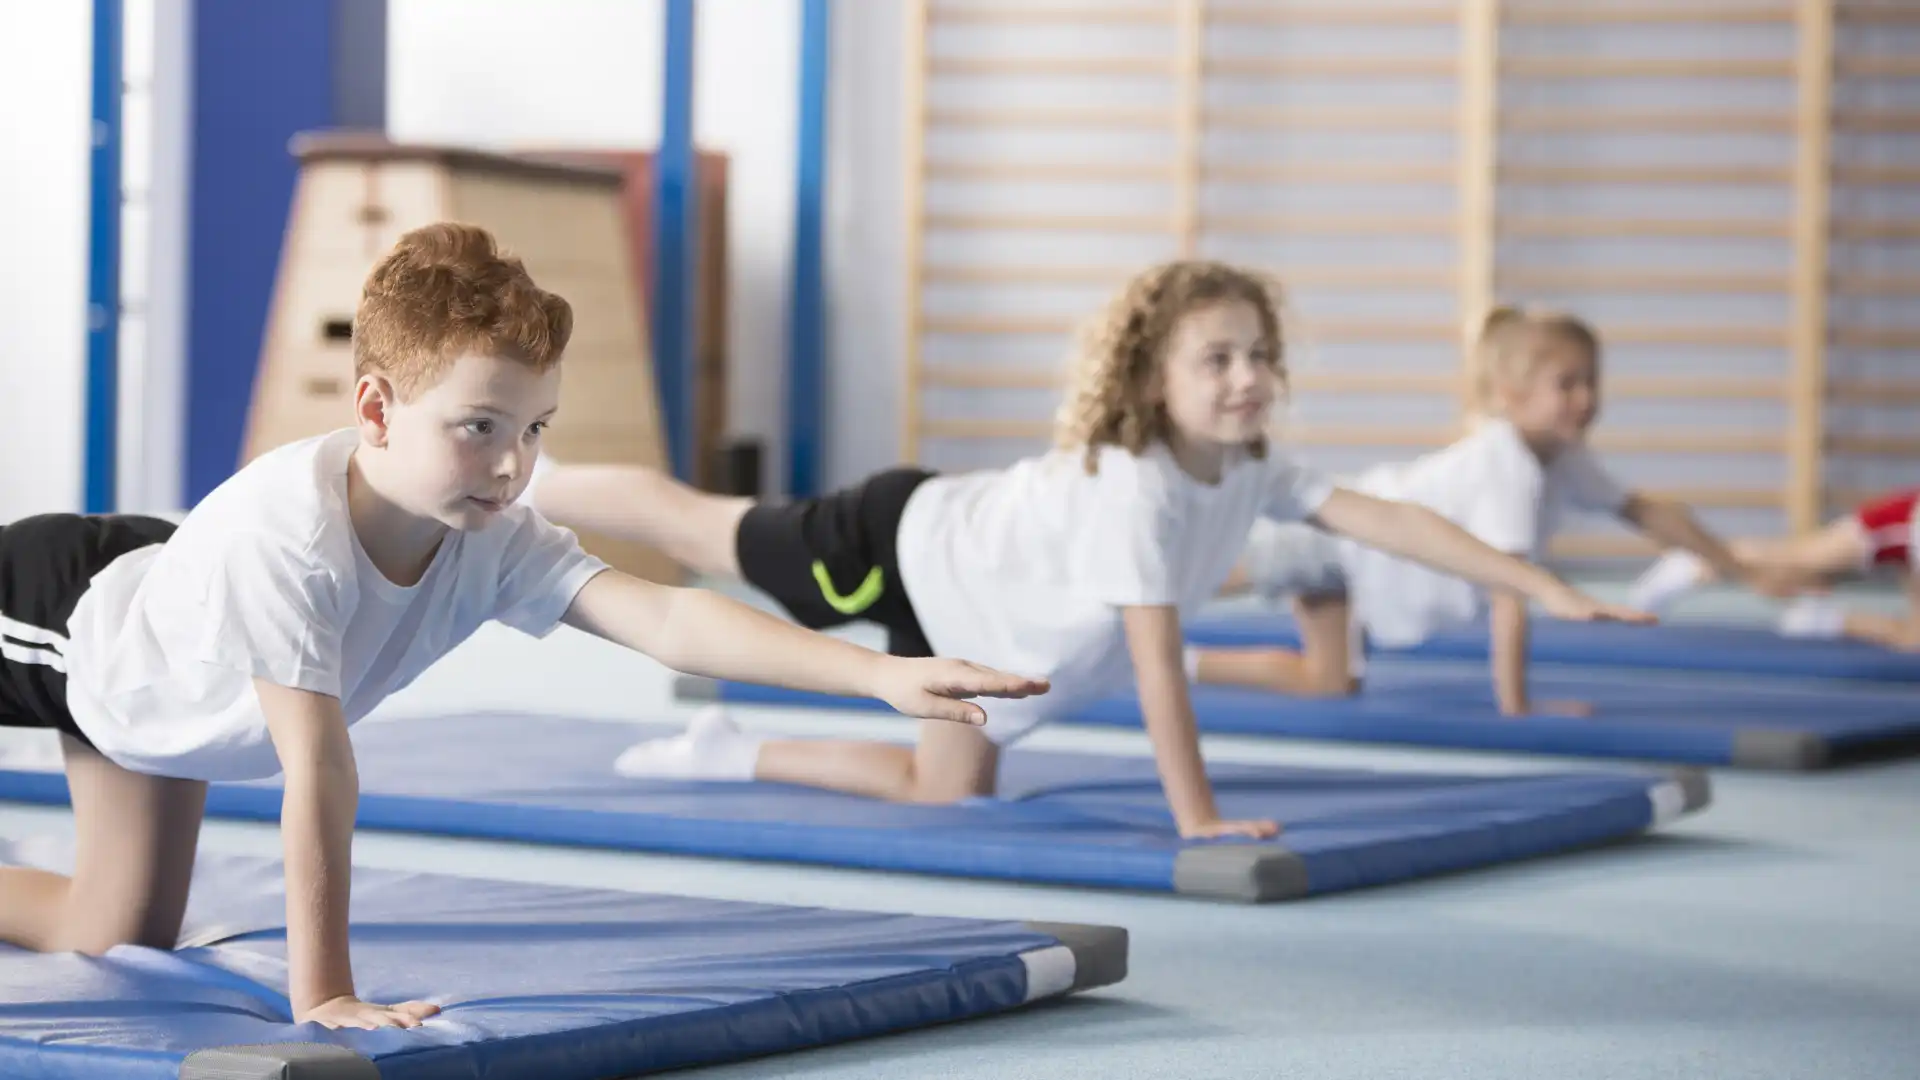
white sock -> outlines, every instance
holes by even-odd
[[[615,761],[615,771],[628,777],[746,782],[753,779],[763,737],[743,732],[719,705],[700,710],[682,734],[668,738],[648,740],[630,747]]]
[[[1630,606],[1658,615],[1675,600],[1698,585],[1706,577],[1706,567],[1694,554],[1684,551],[1672,551],[1660,558],[1633,584],[1629,598]]]
[[[1784,637],[1837,639],[1844,633],[1845,609],[1828,597],[1802,597],[1789,604],[1778,620],[1777,629]]]

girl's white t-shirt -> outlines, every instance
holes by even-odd
[[[1053,681],[1049,694],[1021,701],[987,701],[989,738],[1008,742],[1048,717],[1095,697],[1128,690],[1133,676],[1120,616],[1124,606],[1174,605],[1186,619],[1211,600],[1230,572],[1256,518],[1303,521],[1316,511],[1333,489],[1321,476],[1269,451],[1267,457],[1233,454],[1217,484],[1200,483],[1183,471],[1163,444],[1136,455],[1116,446],[1101,447],[1094,475],[1087,475],[1082,451],[1059,450],[1019,462],[1006,469],[930,477],[910,497],[897,532],[901,580],[934,652]]]
[[[1432,509],[1495,549],[1534,561],[1544,558],[1550,541],[1571,513],[1618,514],[1629,497],[1585,444],[1572,445],[1544,464],[1508,420],[1490,418],[1467,436],[1438,451],[1407,462],[1379,465],[1362,473],[1352,485],[1355,490],[1379,497],[1416,503]],[[1412,645],[1444,626],[1477,618],[1483,611],[1482,591],[1468,581],[1350,542],[1343,549],[1350,601],[1373,642],[1388,647]]]

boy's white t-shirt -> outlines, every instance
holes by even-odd
[[[1570,446],[1543,464],[1508,420],[1489,419],[1467,436],[1438,451],[1407,462],[1384,464],[1367,470],[1354,481],[1353,489],[1375,496],[1420,504],[1437,512],[1493,548],[1537,562],[1545,555],[1549,541],[1573,511],[1616,514],[1629,497],[1584,444]],[[1414,644],[1446,624],[1470,620],[1480,615],[1482,598],[1478,587],[1464,580],[1351,542],[1344,549],[1350,601],[1373,642],[1389,647]]]
[[[1133,675],[1120,617],[1123,606],[1175,605],[1185,619],[1209,602],[1230,572],[1252,523],[1261,515],[1294,522],[1311,516],[1333,489],[1322,477],[1280,457],[1235,454],[1218,484],[1203,484],[1184,472],[1162,444],[1135,455],[1119,447],[1101,447],[1096,475],[1087,475],[1082,451],[1056,451],[998,470],[930,477],[910,496],[897,532],[901,581],[934,652],[1053,681],[1049,694],[1018,701],[985,700],[989,738],[1008,742],[1047,717],[1099,696],[1126,690]]]
[[[96,575],[69,620],[67,697],[76,724],[106,757],[137,773],[219,781],[267,778],[281,770],[252,679],[340,698],[347,723],[354,724],[493,618],[537,638],[554,630],[581,588],[606,565],[581,550],[574,536],[523,505],[510,506],[478,529],[448,531],[421,581],[407,588],[393,584],[371,564],[358,541],[347,510],[347,470],[358,432],[347,429],[280,447],[249,464],[196,505],[169,541],[127,554]]]

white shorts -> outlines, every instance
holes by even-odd
[[[1242,567],[1255,590],[1270,598],[1286,595],[1341,595],[1348,591],[1347,573],[1341,554],[1342,540],[1333,534],[1303,523],[1283,523],[1261,518],[1251,529],[1241,557]]]

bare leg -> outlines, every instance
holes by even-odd
[[[203,782],[148,776],[127,771],[78,741],[62,737],[76,829],[76,854],[73,878],[36,870],[0,869],[0,939],[32,950],[101,953],[120,943],[170,949],[176,945],[186,906],[207,785]]]
[[[1858,572],[1868,556],[1867,541],[1855,519],[1845,516],[1832,522],[1817,531],[1796,537],[1735,541],[1729,546],[1742,561],[1832,578],[1844,577]]]
[[[843,740],[770,740],[761,746],[755,772],[755,779],[823,788],[896,802],[944,804],[995,792],[999,748],[975,728],[944,721],[923,721],[917,747],[869,741]]]
[[[1349,696],[1359,690],[1359,680],[1352,675],[1350,607],[1344,595],[1298,596],[1293,602],[1303,648],[1298,652],[1282,649],[1207,649],[1198,653],[1197,676],[1201,683],[1252,688],[1303,697]]]
[[[713,495],[682,484],[661,471],[637,466],[583,464],[555,466],[536,491],[535,504],[544,517],[566,527],[647,545],[697,573],[709,576],[740,578],[735,539],[741,519],[754,504],[752,498]]]

